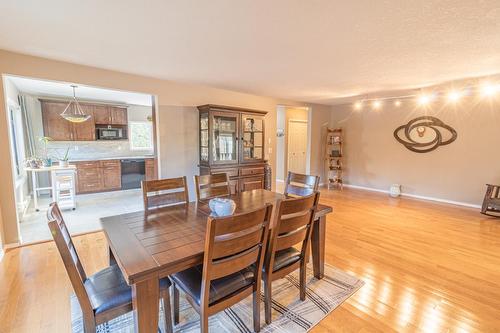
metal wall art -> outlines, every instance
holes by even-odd
[[[409,121],[407,124],[399,126],[394,132],[395,139],[411,151],[419,153],[426,153],[434,150],[441,146],[449,144],[456,140],[457,136],[456,130],[442,122],[440,119],[430,116],[422,116]]]

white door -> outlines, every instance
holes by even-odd
[[[307,135],[307,131],[308,125],[306,121],[290,120],[288,126],[288,171],[304,174],[306,173]]]

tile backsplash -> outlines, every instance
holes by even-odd
[[[98,141],[78,142],[74,141],[62,142],[48,142],[48,155],[54,159],[58,159],[58,157],[63,157],[68,147],[69,147],[69,160],[90,159],[97,159],[119,157],[130,157],[152,155],[154,151],[150,150],[131,150],[128,139],[124,141]]]

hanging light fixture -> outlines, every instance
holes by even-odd
[[[91,115],[85,114],[81,108],[76,98],[76,94],[75,91],[78,86],[74,85],[71,85],[71,86],[73,90],[73,100],[69,102],[69,103],[64,110],[60,115],[65,119],[71,122],[75,123],[79,123],[84,122],[91,118]]]

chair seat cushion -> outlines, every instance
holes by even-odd
[[[275,255],[273,268],[273,272],[299,261],[301,259],[300,255],[301,255],[300,251],[292,247],[278,251],[275,252]]]
[[[254,273],[252,269],[247,268],[240,271],[224,277],[211,281],[211,284],[209,294],[209,303],[212,304],[254,283]],[[190,295],[198,305],[202,304],[200,299],[203,267],[204,266],[200,265],[174,274],[170,277],[175,284],[186,293]]]
[[[84,284],[86,290],[89,296],[91,303],[96,314],[102,313],[111,309],[133,303],[132,302],[132,295],[131,288],[125,280],[118,266],[115,264],[100,271],[93,275],[88,277]],[[160,289],[169,288],[171,281],[167,278],[160,279]]]

